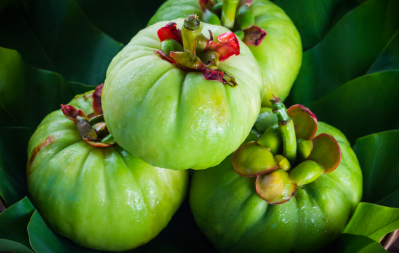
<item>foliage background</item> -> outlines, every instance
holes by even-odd
[[[0,215],[0,249],[17,252],[92,252],[96,251],[77,246],[68,240],[53,233],[44,222],[27,197],[25,172],[27,155],[26,151],[29,138],[45,115],[59,108],[61,103],[68,103],[75,95],[92,89],[104,81],[106,69],[114,56],[144,26],[164,0],[141,1],[133,0],[0,0],[0,195],[8,209]],[[364,179],[364,197],[352,219],[332,250],[336,252],[386,252],[377,242],[387,233],[399,228],[399,129],[399,14],[399,0],[273,0],[291,17],[302,37],[304,52],[302,69],[286,102],[287,106],[298,103],[308,106],[320,120],[339,128],[353,145],[363,171]],[[186,200],[165,230],[148,244],[130,252],[215,252],[214,248],[202,234],[196,225]]]

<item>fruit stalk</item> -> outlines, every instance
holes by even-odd
[[[195,55],[196,38],[201,34],[201,23],[198,18],[199,17],[195,14],[191,15],[190,15],[184,20],[184,24],[183,27],[181,31],[183,43],[183,47],[190,52]]]
[[[274,97],[270,100],[272,104],[273,108],[273,113],[277,114],[278,120],[278,125],[280,129],[282,135],[283,141],[283,155],[289,160],[291,164],[295,164],[296,160],[297,149],[296,136],[293,122],[286,112],[286,109],[280,98],[273,96]]]
[[[222,15],[222,25],[231,30],[234,26],[235,17],[239,0],[223,0]]]

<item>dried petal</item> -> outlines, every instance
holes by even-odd
[[[167,39],[173,39],[177,41],[182,44],[182,39],[181,30],[176,28],[177,24],[173,22],[171,22],[166,25],[166,26],[159,29],[157,33],[159,38],[161,42]]]
[[[199,5],[202,11],[207,10],[205,9],[211,10],[214,5],[214,3],[210,0],[199,0]]]
[[[104,143],[91,141],[86,138],[84,138],[84,141],[90,145],[98,148],[105,148],[113,145],[117,143]]]
[[[297,104],[290,107],[287,111],[288,116],[293,120],[295,128],[295,131],[297,139],[311,140],[315,135],[317,131],[318,125],[318,121],[315,115],[307,108],[301,105]]]
[[[235,55],[239,55],[240,53],[240,48],[239,43],[236,36],[233,32],[227,32],[217,37],[218,43],[211,41],[209,43],[205,50],[213,50],[217,52],[219,56],[219,60],[222,61],[227,60],[230,56]]]
[[[93,99],[92,106],[94,111],[94,115],[102,115],[103,113],[102,108],[101,97],[104,83],[103,83],[96,87],[96,88],[94,92],[93,93]]]
[[[163,59],[171,63],[184,70],[188,71],[192,71],[192,69],[186,67],[178,64],[178,63],[163,52],[164,51],[159,50],[154,52],[157,54]]]
[[[253,26],[248,29],[244,30],[245,35],[243,39],[243,42],[247,45],[249,46],[250,45],[258,46],[263,40],[267,34],[266,33],[264,30],[257,26]]]
[[[307,160],[312,160],[322,165],[324,169],[324,173],[329,173],[333,171],[337,168],[340,163],[342,155],[341,150],[337,142],[334,137],[326,133],[322,133],[317,136],[313,139],[313,148]]]
[[[78,109],[71,105],[62,105],[61,103],[61,109],[64,115],[71,120],[75,122],[77,121],[77,117],[79,116],[84,118],[87,119],[88,119],[86,115],[82,110]]]
[[[266,148],[259,145],[255,142],[250,142],[241,146],[235,153],[233,157],[232,163],[235,170],[239,175],[246,177],[250,177],[259,175],[278,169],[279,167],[276,163],[273,154]]]
[[[241,6],[245,5],[250,6],[252,4],[253,0],[239,0],[238,6],[237,8],[238,10]]]

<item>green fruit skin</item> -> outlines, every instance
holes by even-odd
[[[154,166],[172,169],[205,169],[217,165],[231,153],[236,150],[248,135],[258,115],[263,94],[263,75],[252,54],[246,45],[240,41],[241,54],[237,56],[232,56],[218,65],[220,69],[233,76],[239,85],[235,88],[217,81],[206,81],[201,72],[187,72],[160,58],[154,51],[160,49],[160,43],[157,34],[157,30],[170,22],[160,22],[139,32],[130,42],[113,60],[108,69],[102,95],[102,104],[106,123],[110,131],[119,145],[137,157]],[[225,27],[204,24],[202,31],[209,38],[208,29],[213,32],[214,38],[228,31]],[[183,19],[175,20],[178,28],[182,27]]]
[[[262,102],[262,106],[271,106],[270,100],[273,94],[279,97],[283,100],[287,97],[299,71],[302,63],[302,47],[300,35],[295,26],[290,19],[281,8],[267,0],[253,0],[250,8],[255,17],[255,25],[265,30],[267,34],[262,43],[257,47],[250,45],[249,47],[255,57],[265,76],[265,93]],[[202,21],[202,13],[197,0],[167,0],[159,9],[149,22],[149,25],[162,21],[185,17],[191,14],[197,14]]]
[[[248,178],[240,177],[232,168],[231,155],[216,167],[203,171],[198,171],[194,173],[190,191],[190,205],[198,226],[220,252],[318,252],[341,234],[360,200],[362,193],[362,175],[357,159],[346,138],[340,131],[320,121],[317,135],[323,132],[333,135],[339,143],[342,153],[342,160],[337,169],[331,173],[322,175],[312,183],[298,187],[294,196],[288,202],[278,205],[270,205],[258,196],[255,190],[255,178]]]
[[[61,110],[57,110],[46,117],[40,124],[30,140],[28,148],[29,161],[27,170],[29,195],[35,206],[50,227],[57,233],[70,239],[79,245],[100,250],[113,251],[123,251],[140,246],[152,239],[165,227],[185,197],[188,181],[188,171],[176,171],[153,167],[135,157],[116,145],[106,148],[96,148],[84,142],[80,136],[73,122],[64,116]],[[93,112],[91,105],[91,93],[87,93],[74,98],[70,104],[80,108],[88,114]]]

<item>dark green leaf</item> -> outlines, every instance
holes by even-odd
[[[399,228],[399,208],[391,208],[373,204],[361,202],[358,206],[355,211],[351,219],[345,228],[344,233],[356,235],[361,235],[366,236],[378,242],[387,234]]]
[[[322,41],[310,50],[304,53],[302,67],[291,92],[291,97],[289,98],[292,103],[305,103],[314,101],[322,97],[335,90],[347,82],[355,78],[365,74],[386,46],[399,27],[399,15],[396,13],[399,8],[399,1],[395,0],[371,0],[364,3],[344,16],[329,32]]]
[[[3,11],[0,17],[0,46],[15,49],[19,51],[26,62],[34,66],[57,72],[63,75],[66,79],[85,83],[92,85],[98,85],[104,81],[106,70],[111,60],[123,46],[120,42],[115,41],[95,27],[86,17],[75,0],[25,0],[21,1],[13,0]]]
[[[399,208],[399,155],[399,130],[395,130],[371,135],[358,139],[354,147],[354,150],[357,156],[362,169],[364,178],[363,193],[363,197],[362,201],[374,203],[391,207]]]
[[[320,41],[324,36],[335,14],[344,0],[294,0],[296,1],[288,0],[276,0],[273,2],[282,8],[292,20],[296,26],[301,36],[303,48],[306,50],[312,47]]]
[[[26,155],[28,142],[31,135],[29,129],[20,127],[21,128],[0,128],[0,196],[4,199],[7,206],[11,206],[12,205],[27,195],[26,182],[26,166],[27,160]]]
[[[9,251],[24,252],[32,252],[31,247],[29,242],[29,238],[27,230],[27,226],[34,211],[34,207],[26,196],[24,199],[11,206],[2,213],[0,215],[0,249],[3,248]]]
[[[338,253],[336,252],[343,253],[386,253],[388,252],[378,243],[367,237],[359,235],[346,234],[342,234],[331,246],[329,252],[334,253]]]
[[[372,73],[383,71],[399,69],[399,37],[398,32],[399,34],[399,30],[398,30],[391,40],[390,42],[385,49],[373,64],[367,73],[369,74]]]
[[[305,105],[313,111],[319,120],[328,123],[342,131],[353,145],[357,138],[374,133],[399,128],[399,98],[399,70],[380,72],[360,77],[349,82],[330,94],[315,102]]]
[[[37,126],[47,114],[60,108],[61,103],[67,103],[73,98],[75,94],[82,93],[93,88],[92,87],[77,83],[65,81],[60,75],[52,72],[34,68],[24,63],[21,58],[18,52],[8,49],[0,48],[0,115],[1,119],[0,123],[0,127],[9,126],[27,126],[33,132]]]
[[[82,9],[95,25],[113,38],[125,44],[127,44],[138,31],[146,27],[148,22],[157,9],[165,0],[140,1],[124,0],[115,1],[113,0],[77,0]]]
[[[64,248],[62,244],[48,227],[36,209],[31,218],[31,222],[29,223],[27,228],[30,240],[32,247],[36,252],[41,253],[67,253],[68,251]]]

